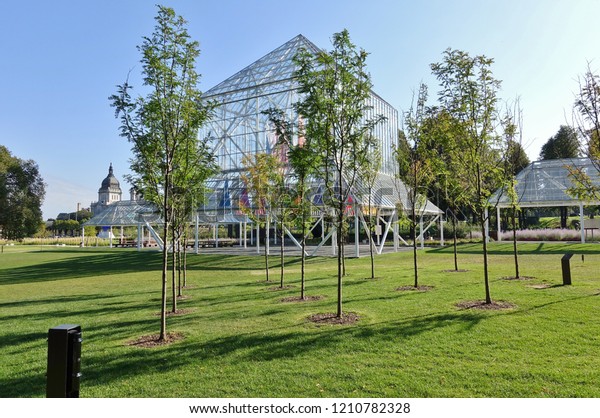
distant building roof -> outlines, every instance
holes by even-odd
[[[600,202],[583,202],[569,195],[567,189],[573,186],[567,166],[582,168],[585,173],[589,175],[595,185],[600,186],[600,174],[588,158],[571,158],[563,159],[537,161],[532,163],[516,175],[516,189],[519,207],[544,207],[575,206],[583,203],[587,205],[592,204],[600,204]],[[499,189],[490,197],[490,202],[497,203],[499,207],[507,207],[511,205],[509,198],[503,190]]]
[[[96,214],[83,225],[88,226],[133,226],[147,221],[152,224],[163,223],[162,219],[156,207],[150,203],[135,201],[118,201],[106,206],[100,213]]]

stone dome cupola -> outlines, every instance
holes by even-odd
[[[109,167],[108,176],[101,182],[101,187],[98,191],[99,198],[98,201],[102,204],[109,204],[113,202],[121,200],[122,192],[119,181],[117,179],[114,175],[113,171],[112,162]]]

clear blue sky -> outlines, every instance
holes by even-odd
[[[596,71],[600,66],[600,0],[584,0],[423,1],[381,0],[218,0],[165,0],[162,4],[172,7],[189,22],[189,33],[202,46],[197,71],[203,75],[201,89],[206,90],[297,35],[302,33],[321,48],[330,49],[330,35],[347,27],[355,44],[370,52],[368,63],[375,91],[401,112],[409,107],[413,92],[421,81],[428,83],[433,101],[437,86],[428,65],[440,61],[444,50],[449,47],[494,58],[493,73],[502,83],[501,99],[510,100],[519,95],[524,114],[524,143],[530,159],[536,159],[544,142],[569,120],[578,76],[585,72],[588,60]],[[136,47],[153,29],[157,1],[74,0],[44,1],[0,1],[0,142],[19,158],[36,160],[47,185],[47,194],[43,208],[45,218],[55,217],[58,213],[74,211],[78,202],[86,207],[97,198],[97,191],[111,161],[127,197],[128,186],[122,176],[129,171],[130,146],[118,133],[118,123],[107,99],[131,70],[138,75],[141,68]]]

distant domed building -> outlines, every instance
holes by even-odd
[[[107,177],[102,181],[100,189],[98,191],[98,201],[91,203],[91,210],[93,214],[99,213],[109,205],[113,203],[121,201],[122,191],[118,179],[114,176],[112,164],[111,162]]]

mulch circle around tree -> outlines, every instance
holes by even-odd
[[[524,281],[536,279],[535,277],[531,276],[522,276],[518,277],[512,276],[505,276],[500,278],[501,280],[518,281]]]
[[[142,336],[134,340],[128,342],[127,345],[145,348],[150,348],[162,346],[167,345],[180,340],[184,339],[184,334],[177,332],[171,332],[166,335],[164,340],[159,340],[159,334],[155,334]]]
[[[286,297],[281,299],[281,302],[290,303],[302,303],[306,302],[317,301],[323,299],[323,296],[305,296],[303,300],[300,296],[292,296],[290,297]]]
[[[350,325],[355,323],[359,320],[359,316],[355,313],[351,312],[346,312],[342,314],[341,318],[334,313],[321,313],[312,315],[307,318],[310,321],[317,324],[338,325]]]
[[[453,269],[448,269],[446,270],[442,270],[442,272],[447,273],[460,273],[467,272],[470,270],[462,269],[457,269],[459,270]]]
[[[489,310],[499,310],[512,309],[517,306],[509,302],[503,301],[494,301],[488,304],[481,300],[475,301],[465,301],[457,303],[456,306],[461,309],[466,309]]]
[[[414,286],[402,286],[395,289],[397,291],[411,291],[426,292],[433,289],[434,287],[435,286],[420,285],[416,287]]]
[[[187,285],[183,286],[184,289],[193,289],[197,288],[197,286],[192,284]]]
[[[188,314],[194,311],[190,308],[186,309],[177,309],[176,312],[172,312],[169,307],[168,309],[165,313],[166,316],[176,316]],[[162,312],[158,312],[154,315],[159,316],[160,316]]]
[[[177,296],[177,299],[180,300],[187,300],[191,298],[191,296],[189,295],[181,295]]]
[[[285,285],[282,287],[280,286],[270,287],[266,290],[273,291],[281,291],[296,287],[293,285]]]
[[[553,285],[546,283],[542,283],[544,284],[538,284],[528,285],[527,287],[539,290],[543,289],[547,289],[553,287]]]

